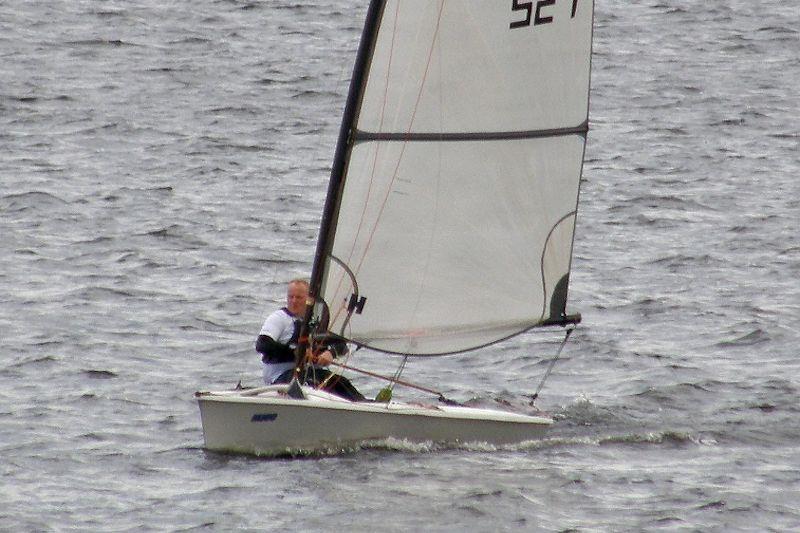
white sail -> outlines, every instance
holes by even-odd
[[[495,342],[564,315],[578,195],[587,126],[593,4],[588,0],[558,0],[533,2],[486,0],[388,0],[378,11],[378,28],[356,97],[355,121],[347,126],[345,165],[337,195],[327,248],[323,247],[321,293],[331,312],[330,330],[361,344],[388,352],[431,355],[467,350]],[[361,313],[347,311],[352,294],[365,299]]]

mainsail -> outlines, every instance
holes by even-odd
[[[454,353],[487,345],[540,325],[567,322],[566,301],[580,180],[587,128],[593,4],[590,0],[501,1],[493,0],[373,0],[369,9],[341,131],[312,278],[312,292],[321,296],[329,307],[331,331],[361,345],[386,352],[419,355]]]

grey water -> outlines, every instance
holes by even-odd
[[[366,4],[356,0],[223,0],[32,2],[13,0],[0,3],[0,529],[12,531],[793,531],[800,529],[800,115],[800,11],[793,2],[736,0],[699,2],[597,0],[590,119],[569,306],[584,315],[536,403],[558,419],[547,439],[510,447],[413,445],[390,441],[287,461],[205,452],[194,390],[259,383],[259,361],[251,346],[265,313],[282,304],[285,280],[308,275],[341,111]],[[559,345],[561,331],[527,334],[475,354],[411,361],[404,375],[461,401],[525,407]],[[398,361],[358,355],[359,366],[391,373]],[[352,376],[357,385],[372,395],[384,384]],[[417,398],[416,392],[396,390],[395,397]]]

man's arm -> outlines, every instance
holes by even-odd
[[[270,363],[277,363],[292,362],[295,360],[294,351],[290,346],[280,343],[268,336],[263,334],[258,336],[255,347],[257,352],[263,355],[262,361]]]

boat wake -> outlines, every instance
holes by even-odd
[[[690,433],[669,430],[636,433],[589,435],[563,435],[508,444],[493,444],[485,442],[418,442],[390,437],[381,439],[369,440],[354,444],[322,447],[310,449],[298,448],[288,448],[279,452],[246,453],[222,452],[206,450],[206,453],[217,455],[240,455],[273,460],[290,459],[321,459],[368,453],[395,453],[415,455],[424,455],[437,453],[459,451],[475,453],[515,452],[519,453],[534,452],[562,448],[616,446],[621,444],[636,446],[645,445],[668,446],[713,446],[717,444],[713,439],[701,438]]]

